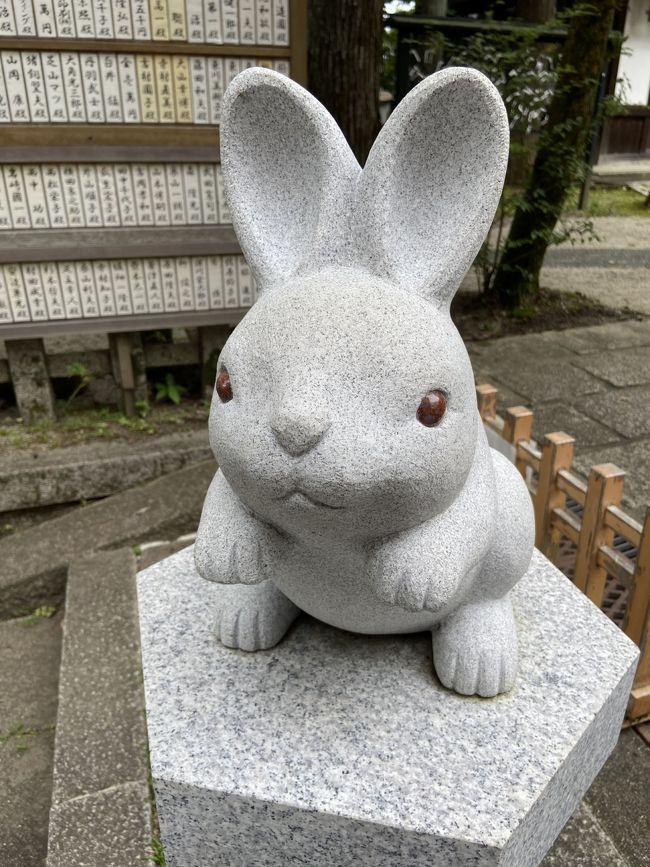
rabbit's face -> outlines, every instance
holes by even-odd
[[[231,336],[220,357],[210,420],[211,444],[224,475],[244,503],[261,518],[288,532],[365,539],[410,527],[446,509],[461,490],[473,459],[478,423],[471,366],[461,340],[447,313],[421,298],[361,271],[341,269],[298,280],[262,296]]]

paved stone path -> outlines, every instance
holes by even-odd
[[[584,243],[566,244],[550,247],[547,251],[540,279],[543,286],[551,290],[580,292],[588,297],[612,307],[626,307],[650,316],[650,215],[639,217],[599,217],[592,219],[597,239]],[[476,277],[471,268],[463,283],[463,290],[472,292],[476,290]]]
[[[489,382],[499,389],[501,406],[525,405],[534,411],[534,434],[537,438],[546,433],[562,430],[576,437],[576,467],[586,475],[592,465],[607,462],[615,463],[627,472],[624,503],[637,519],[642,519],[650,497],[650,320],[632,320],[589,327],[525,335],[469,344],[477,383]]]
[[[578,291],[604,304],[614,307],[626,307],[650,315],[650,217],[599,217],[592,220],[598,240],[573,246],[568,244],[548,249],[541,275],[541,285],[551,289],[565,291]]]
[[[43,867],[47,849],[49,808],[52,788],[52,775],[61,639],[61,613],[53,617],[24,618],[0,622],[0,768],[0,864],[4,867]]]

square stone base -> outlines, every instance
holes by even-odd
[[[433,674],[431,636],[366,637],[343,632],[302,616],[277,648],[253,654],[225,649],[213,636],[214,609],[221,587],[202,580],[194,570],[189,548],[140,573],[139,600],[152,773],[168,867],[286,867],[291,864],[330,867],[400,867],[472,865],[537,866],[616,744],[638,656],[636,647],[548,561],[536,552],[530,571],[513,592],[520,643],[520,672],[513,692],[495,699],[463,698],[442,688]]]

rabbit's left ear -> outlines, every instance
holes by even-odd
[[[367,267],[405,288],[447,306],[486,237],[500,197],[508,160],[509,130],[505,108],[497,90],[483,74],[469,68],[448,68],[425,79],[401,101],[386,123],[373,146],[361,176],[355,212],[355,231],[358,248]]]

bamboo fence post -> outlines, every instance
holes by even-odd
[[[545,435],[541,443],[541,455],[537,489],[534,499],[534,506],[536,529],[536,545],[552,562],[559,542],[559,533],[552,530],[552,516],[554,508],[563,508],[567,497],[557,486],[557,474],[560,469],[570,469],[573,459],[575,439],[562,431]]]
[[[521,440],[529,442],[532,437],[533,412],[525,407],[519,406],[509,408],[505,411],[504,422],[503,435],[506,440],[515,447],[515,464],[522,477],[526,480],[527,468],[527,464],[519,455],[517,449],[517,445]]]
[[[612,546],[614,531],[605,525],[605,513],[609,505],[619,506],[622,497],[625,473],[613,464],[602,464],[592,468],[589,477],[575,566],[574,582],[598,607],[602,607],[607,575],[606,569],[598,563],[598,551],[604,545]]]

